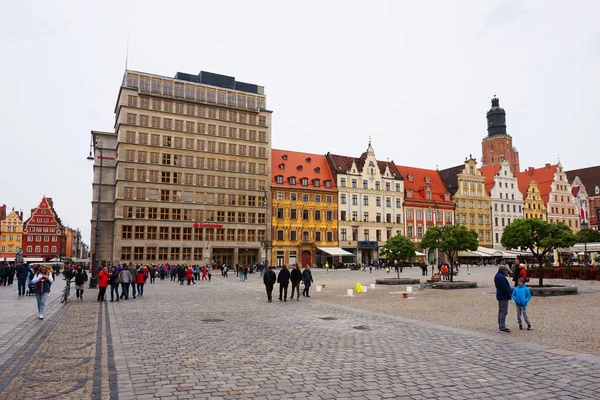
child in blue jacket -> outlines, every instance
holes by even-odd
[[[515,302],[517,310],[517,318],[520,330],[523,330],[521,315],[522,313],[524,319],[527,324],[527,330],[531,330],[532,328],[527,312],[527,305],[531,297],[531,293],[529,289],[525,284],[524,278],[519,278],[517,282],[517,286],[513,289],[512,294],[512,300]]]

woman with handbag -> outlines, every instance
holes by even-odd
[[[35,285],[35,295],[36,297],[39,315],[38,319],[43,319],[47,297],[48,297],[53,280],[51,268],[45,266],[41,266],[31,281],[32,284]]]

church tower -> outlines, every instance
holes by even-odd
[[[504,160],[508,161],[514,175],[520,171],[519,154],[517,150],[513,145],[511,136],[507,134],[506,127],[506,113],[504,109],[499,106],[499,99],[495,97],[491,101],[492,107],[487,113],[487,125],[488,135],[482,140],[482,166],[495,165],[499,165]]]

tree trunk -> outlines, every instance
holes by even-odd
[[[539,269],[539,286],[542,287],[543,285],[544,272],[543,261],[543,256],[539,256],[541,257],[538,257]]]
[[[450,282],[453,282],[453,264],[454,266],[453,259],[453,253],[451,252],[449,256],[450,260],[450,266],[449,264],[450,272]]]

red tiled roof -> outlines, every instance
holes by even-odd
[[[326,156],[315,154],[276,149],[272,149],[271,154],[272,161],[271,172],[271,185],[277,187],[286,187],[290,188],[322,190],[327,191],[336,191],[336,183],[333,178],[327,162]],[[308,178],[308,186],[301,186],[301,178]],[[296,185],[289,184],[289,177],[296,177]],[[276,176],[283,176],[283,183],[276,183]],[[314,179],[320,179],[320,184],[318,188],[314,186]],[[325,187],[325,181],[331,181],[330,188]]]
[[[405,166],[396,166],[404,178],[404,182],[405,194],[408,190],[412,190],[412,199],[405,195],[405,201],[409,202],[412,201],[418,202],[441,203],[447,205],[455,205],[451,200],[447,201],[445,199],[445,194],[449,193],[446,188],[438,171]],[[425,177],[429,177],[429,187],[431,187],[432,195],[432,199],[426,199],[425,190],[428,185],[426,181]]]
[[[551,191],[551,185],[554,180],[554,176],[557,170],[557,164],[546,164],[546,166],[539,168],[535,168],[531,167],[524,171],[517,174],[518,183],[519,189],[525,197],[527,194],[527,190],[531,181],[534,180],[537,182],[537,186],[544,203],[547,204],[549,199],[549,195]]]
[[[490,165],[479,168],[479,170],[485,178],[485,189],[489,196],[491,190],[494,186],[495,182],[493,177],[496,176],[499,171],[501,166],[498,164]]]

